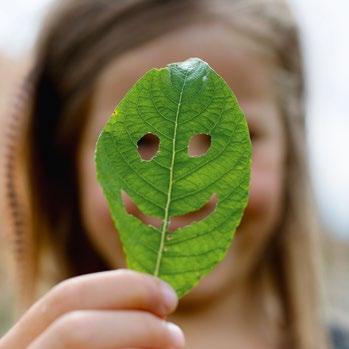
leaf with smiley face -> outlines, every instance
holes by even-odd
[[[247,124],[236,98],[224,80],[205,62],[196,57],[183,62],[170,64],[166,68],[150,70],[131,88],[116,108],[100,135],[96,147],[97,176],[108,202],[112,217],[121,239],[129,268],[155,275],[171,284],[180,298],[185,294],[225,256],[247,203],[251,162],[251,145]],[[173,217],[194,213],[206,206],[215,201],[215,207],[207,217],[171,231],[170,226]],[[138,147],[139,141],[149,134],[159,141],[159,149],[152,158],[142,159]],[[211,142],[206,153],[199,156],[192,156],[188,148],[190,142],[196,135],[207,135]],[[123,198],[125,192],[143,216],[156,217],[161,222],[160,226],[147,224],[126,210]]]

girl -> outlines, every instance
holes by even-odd
[[[26,86],[27,100],[22,113],[23,136],[9,146],[7,189],[14,224],[17,288],[21,308],[26,312],[0,342],[0,348],[56,349],[61,348],[184,348],[184,334],[175,324],[184,329],[187,349],[288,348],[306,349],[327,347],[316,291],[315,254],[316,233],[304,156],[303,76],[296,27],[283,0],[232,0],[228,1],[188,0],[76,0],[67,2],[55,11],[42,34],[33,71]],[[249,203],[231,248],[223,262],[177,305],[176,296],[168,285],[150,276],[122,269],[125,265],[122,249],[96,178],[93,156],[97,136],[116,104],[139,77],[152,67],[162,67],[171,62],[182,61],[190,57],[199,57],[207,61],[228,83],[234,91],[247,117],[253,144],[253,164]],[[141,152],[147,153],[155,145],[149,140],[139,145]],[[194,147],[193,152],[206,145],[203,137]],[[127,200],[127,210],[137,215],[137,209]],[[177,226],[185,225],[189,217],[178,217]],[[13,175],[25,173],[23,181]],[[24,173],[21,164],[20,151],[25,164]]]

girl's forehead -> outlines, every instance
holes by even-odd
[[[271,57],[263,54],[246,39],[219,22],[208,24],[198,24],[186,27],[164,35],[159,38],[127,52],[111,61],[104,69],[100,75],[95,86],[92,107],[92,112],[97,123],[96,127],[100,129],[110,115],[117,104],[137,80],[148,70],[155,67],[164,67],[170,63],[184,60],[190,57],[199,57],[206,61],[223,77],[233,90],[241,104],[251,105],[257,102],[275,101],[273,83],[273,75],[275,63]]]

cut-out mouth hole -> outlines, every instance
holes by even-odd
[[[216,194],[214,193],[206,203],[199,209],[180,216],[175,216],[171,217],[169,222],[168,231],[172,232],[179,228],[181,228],[202,220],[206,218],[209,214],[213,212],[217,204],[218,199]],[[162,225],[162,219],[152,216],[145,215],[137,206],[126,192],[122,190],[121,195],[125,208],[127,212],[140,220],[144,223],[152,226],[158,229],[160,229]]]
[[[148,161],[152,159],[155,156],[159,149],[160,139],[155,135],[151,133],[147,133],[138,140],[137,145],[137,149],[140,156],[143,160],[147,160]]]

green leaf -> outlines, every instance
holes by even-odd
[[[166,68],[150,70],[132,87],[116,108],[100,135],[96,148],[97,176],[108,202],[114,223],[121,237],[129,268],[155,275],[171,284],[179,296],[183,296],[224,257],[247,204],[251,162],[251,145],[247,124],[236,98],[224,80],[205,62],[196,57],[183,62],[170,64]],[[172,216],[179,216],[199,209],[207,203],[214,193],[218,200],[213,212],[203,219],[177,229],[173,232],[169,232],[169,222]],[[151,160],[143,160],[138,152],[137,143],[148,132],[160,138],[159,150]],[[139,219],[126,211],[121,194],[124,190],[145,215],[158,217],[162,223],[159,228],[144,223]],[[211,144],[206,154],[193,157],[188,155],[188,144],[191,138],[199,133],[211,136]]]

